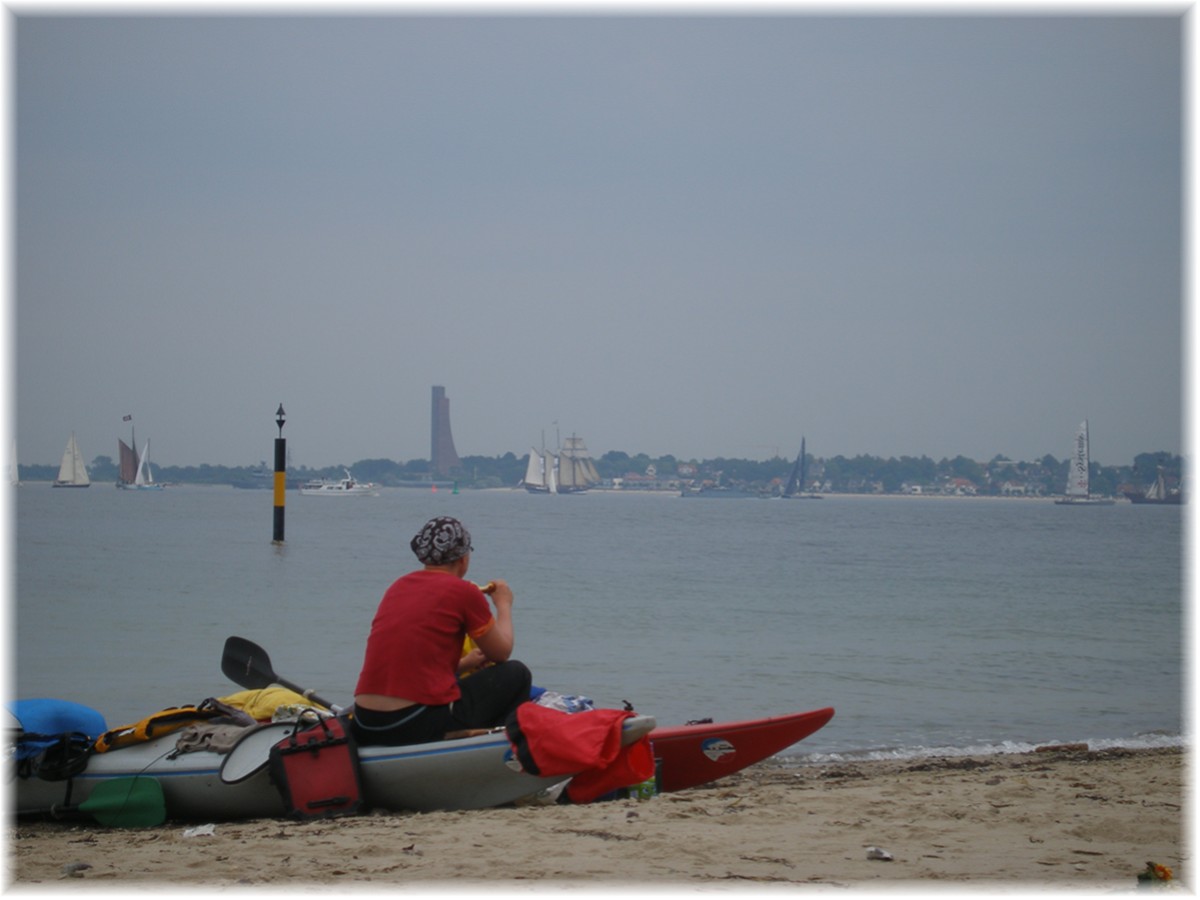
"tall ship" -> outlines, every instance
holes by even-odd
[[[1115,506],[1115,499],[1090,495],[1090,447],[1088,422],[1085,418],[1078,428],[1064,496],[1054,501],[1057,505],[1078,506]]]
[[[581,493],[598,484],[601,480],[588,450],[582,439],[573,434],[557,452],[532,447],[523,484],[529,493],[565,494]]]
[[[1128,490],[1123,492],[1130,501],[1136,504],[1167,505],[1182,505],[1185,501],[1182,487],[1170,489],[1167,488],[1162,466],[1158,466],[1156,481],[1143,492],[1132,491]]]

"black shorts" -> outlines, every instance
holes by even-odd
[[[511,660],[478,670],[468,678],[459,680],[461,696],[450,704],[433,706],[425,705],[407,707],[398,711],[384,712],[356,707],[350,723],[359,745],[407,745],[442,740],[447,732],[466,729],[490,728],[504,725],[506,719],[522,703],[529,701],[532,679],[528,668],[520,661]]]

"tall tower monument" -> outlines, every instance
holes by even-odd
[[[432,391],[431,465],[434,475],[446,476],[462,465],[456,453],[451,432],[449,413],[449,401],[442,386],[433,386]]]

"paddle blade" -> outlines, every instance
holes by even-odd
[[[314,703],[332,709],[332,704],[318,695],[279,675],[273,670],[269,656],[263,648],[248,639],[230,635],[226,640],[221,663],[222,673],[235,683],[247,689],[258,690],[277,684],[296,692]]]
[[[233,682],[245,688],[255,690],[265,688],[275,683],[280,683],[278,676],[274,672],[268,655],[260,646],[247,639],[231,635],[225,642],[221,665],[222,673]]]
[[[111,827],[153,827],[162,824],[166,819],[166,804],[161,785],[156,779],[147,777],[116,778],[96,786],[86,800],[79,804],[78,809],[96,819],[100,824]]]

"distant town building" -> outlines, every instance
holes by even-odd
[[[443,386],[433,386],[432,391],[431,454],[430,458],[433,475],[447,476],[462,466],[454,446],[451,430],[449,412],[449,402]]]

